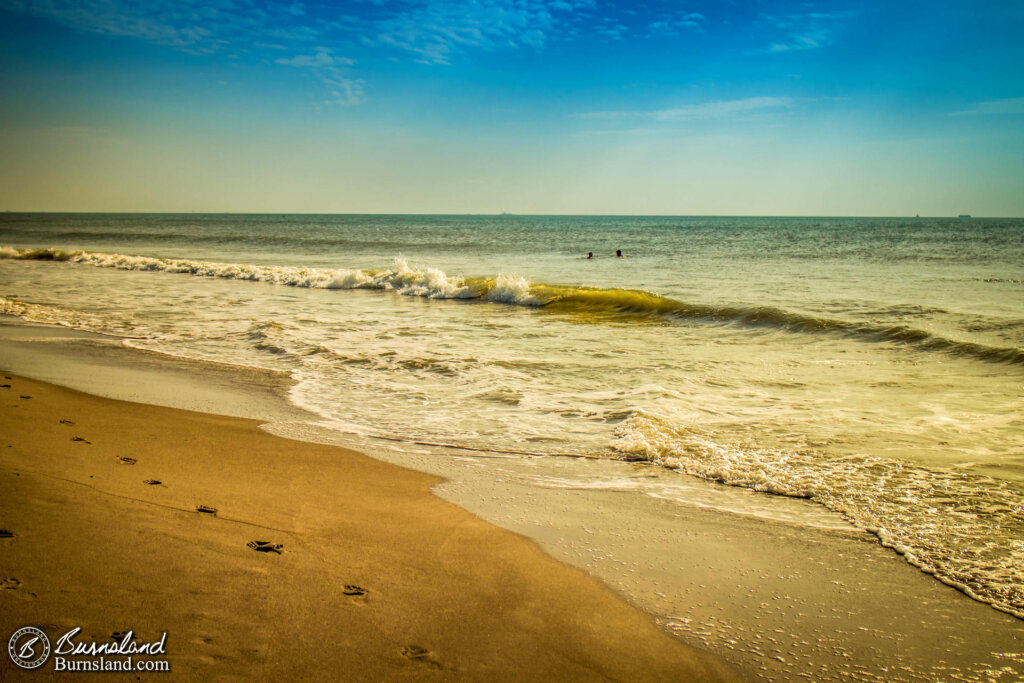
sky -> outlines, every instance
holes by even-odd
[[[808,2],[723,0],[355,0],[345,2],[226,0],[0,0],[0,211],[61,211],[731,215],[1024,216],[1024,2],[881,0]]]

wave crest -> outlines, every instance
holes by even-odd
[[[906,344],[923,351],[934,351],[991,362],[1024,365],[1024,348],[996,347],[948,338],[908,326],[860,323],[806,314],[768,306],[714,306],[684,302],[643,290],[554,285],[530,282],[523,277],[505,274],[487,278],[468,278],[450,275],[437,268],[412,266],[403,257],[396,258],[391,268],[374,270],[309,268],[209,262],[54,249],[16,249],[0,246],[0,258],[58,261],[126,270],[184,273],[199,277],[246,280],[289,286],[329,289],[372,289],[425,298],[475,300],[540,308],[571,316],[592,316],[597,314],[635,318],[695,319],[735,325],[762,326],[800,333],[836,333],[864,341]]]

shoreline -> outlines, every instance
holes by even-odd
[[[376,444],[306,424],[313,417],[287,402],[287,387],[267,382],[267,376],[107,343],[98,353],[87,332],[26,323],[14,317],[0,327],[0,353],[19,346],[19,373],[77,388],[92,388],[103,377],[109,397],[140,388],[142,402],[196,407],[192,391],[263,421],[260,431],[315,444],[334,445],[434,477],[429,491],[486,522],[528,538],[548,556],[596,578],[676,640],[710,654],[753,680],[790,680],[800,675],[823,681],[926,681],[952,676],[969,681],[989,681],[993,670],[1008,681],[1024,675],[1024,626],[1017,620],[937,582],[837,517],[839,525],[823,518],[821,528],[786,522],[790,507],[800,520],[819,507],[802,500],[781,498],[713,484],[640,464],[617,461],[507,457],[432,452],[408,443]],[[685,499],[661,500],[634,492],[629,483],[653,479],[687,489]],[[600,488],[546,485],[552,479],[591,482],[612,479],[625,485]],[[767,517],[741,514],[753,502]],[[19,343],[11,341],[21,327],[31,330]]]
[[[496,469],[481,458],[438,458],[434,455],[400,456],[364,448],[374,456],[444,477],[434,493],[500,526],[529,536],[554,558],[572,564],[597,577],[684,642],[708,650],[757,680],[865,681],[870,682],[956,680],[970,681],[1017,680],[1024,676],[1024,626],[1019,619],[973,599],[927,575],[878,542],[876,537],[851,526],[811,526],[784,520],[786,508],[818,508],[809,501],[769,496],[702,481],[685,482],[690,501],[634,493],[635,482],[667,481],[670,488],[680,486],[679,477],[647,464],[568,459],[556,464],[505,459]],[[738,497],[758,497],[774,518],[745,514],[727,509]],[[606,487],[592,486],[604,479]]]
[[[97,642],[128,628],[151,640],[166,632],[171,671],[189,676],[390,678],[489,680],[503,679],[740,680],[726,665],[677,641],[595,579],[546,555],[532,540],[491,525],[429,492],[440,480],[341,448],[287,440],[263,432],[255,421],[102,398],[5,373],[2,418],[0,525],[14,533],[3,542],[3,627],[7,632],[32,623],[55,635],[77,626]],[[254,551],[245,545],[257,539],[282,545],[282,554]],[[19,671],[3,657],[4,677]]]

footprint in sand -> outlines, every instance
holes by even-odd
[[[32,397],[33,396],[26,395],[22,395],[18,398],[23,399],[31,399]]]
[[[65,419],[61,419],[59,424],[69,425],[71,425],[76,424],[73,421]]]
[[[90,444],[92,443],[83,438],[78,436],[71,437],[71,441],[76,442],[81,442],[86,444]]]
[[[12,538],[16,535],[13,531],[6,529],[0,529],[0,538]]]
[[[119,464],[128,465],[132,465],[136,464],[137,460],[133,458],[124,456],[118,458]]]
[[[271,542],[267,541],[251,540],[246,546],[258,552],[282,554],[283,544],[274,544]]]
[[[24,600],[28,600],[38,597],[35,593],[28,592],[23,590],[21,582],[17,579],[12,577],[0,579],[0,590],[4,590],[15,591],[14,595]]]
[[[367,590],[357,585],[345,585],[342,591],[344,595],[349,596],[364,596],[367,594]]]
[[[196,507],[196,511],[202,513],[211,515],[216,516],[218,510],[212,507],[204,505],[199,505]]]
[[[0,384],[0,388],[11,388],[11,385],[9,384]]]
[[[148,479],[143,481],[143,483],[151,486],[163,486],[163,485],[162,481],[153,479]]]
[[[417,662],[430,665],[437,668],[441,667],[440,663],[435,660],[430,651],[417,645],[409,645],[401,649],[401,654],[408,659]]]

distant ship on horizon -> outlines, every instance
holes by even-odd
[[[969,214],[961,214],[957,217],[960,218],[970,218],[973,217]]]

